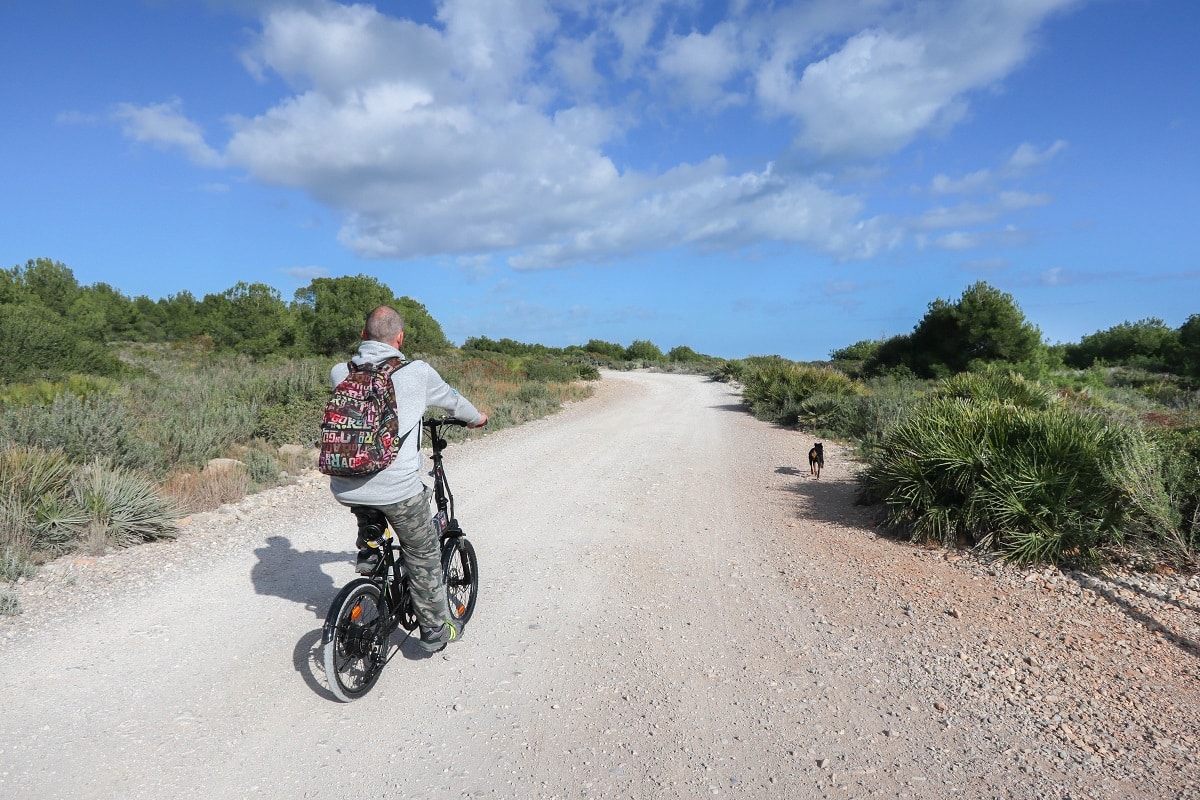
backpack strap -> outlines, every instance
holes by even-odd
[[[361,371],[375,370],[387,377],[390,377],[392,373],[412,363],[399,357],[390,357],[379,363],[369,362],[365,364],[358,364],[352,360],[347,361],[347,366],[350,373]]]
[[[370,366],[377,369],[380,375],[386,382],[390,402],[395,406],[395,387],[391,380],[394,373],[412,363],[399,357],[390,357],[384,361]],[[414,427],[399,437],[395,446],[397,454],[411,434],[420,428],[421,422],[420,418]],[[358,365],[360,369],[366,369],[368,365]]]

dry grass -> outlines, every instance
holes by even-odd
[[[178,471],[169,474],[160,487],[163,494],[175,501],[186,514],[213,510],[225,504],[238,501],[249,493],[253,484],[247,469],[240,467],[233,468]]]

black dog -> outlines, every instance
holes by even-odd
[[[823,443],[816,443],[809,452],[808,457],[810,468],[810,474],[814,475],[819,478],[821,470],[824,466]]]

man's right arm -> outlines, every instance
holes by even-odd
[[[447,384],[433,368],[429,366],[427,385],[427,405],[443,409],[456,418],[468,423],[469,427],[476,428],[481,427],[487,423],[487,416],[481,412],[468,400]]]

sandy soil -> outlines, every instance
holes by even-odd
[[[537,423],[475,439],[447,451],[447,469],[483,572],[480,602],[463,641],[430,658],[396,636],[397,654],[370,695],[352,704],[337,703],[324,686],[319,647],[325,607],[352,574],[353,518],[332,501],[319,475],[192,520],[179,540],[91,558],[64,558],[19,588],[23,616],[0,621],[0,798],[521,798],[1200,797],[1197,618],[1200,594],[1182,580],[1170,587],[1048,571],[1022,572],[877,537],[868,509],[854,505],[853,464],[835,442],[826,443],[826,471],[815,480],[804,459],[812,438],[751,419],[733,388],[698,377],[607,373],[594,398]]]

